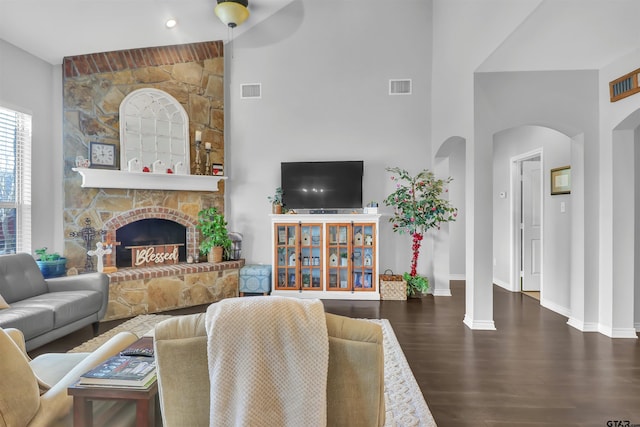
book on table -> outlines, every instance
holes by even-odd
[[[156,371],[155,358],[146,356],[129,356],[117,355],[108,359],[100,365],[82,375],[78,383],[79,385],[88,386],[118,387],[137,388],[148,388],[156,378]]]

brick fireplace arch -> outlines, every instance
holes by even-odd
[[[186,228],[186,254],[194,259],[198,259],[199,234],[196,227],[197,220],[179,211],[169,208],[154,206],[156,207],[149,207],[139,208],[124,212],[108,220],[104,225],[106,242],[116,242],[116,231],[124,226],[140,220],[149,219],[164,219],[178,223]],[[105,261],[105,267],[115,267],[116,262],[114,257],[108,257]]]

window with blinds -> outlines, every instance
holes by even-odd
[[[0,107],[0,254],[7,254],[19,252],[31,253],[31,116],[23,113]]]

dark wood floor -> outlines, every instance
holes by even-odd
[[[326,311],[353,317],[389,319],[438,426],[501,426],[598,426],[640,424],[640,342],[629,339],[611,339],[597,333],[583,333],[566,325],[566,318],[541,307],[536,299],[494,287],[494,319],[498,331],[473,331],[464,326],[464,282],[452,282],[452,297],[429,297],[417,300],[401,301],[324,301]],[[92,337],[89,327],[32,352],[66,351]],[[121,322],[101,323],[101,333]],[[184,313],[204,310],[199,307],[175,312]],[[628,424],[606,424],[614,420],[627,420]]]

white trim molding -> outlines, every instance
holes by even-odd
[[[569,317],[567,324],[570,326],[583,332],[598,332],[598,327],[597,323],[589,322],[584,322],[573,317]]]
[[[476,320],[470,319],[466,314],[463,323],[468,327],[473,330],[496,330],[495,324],[493,320]]]
[[[598,326],[598,332],[611,338],[626,338],[637,339],[636,332],[634,328],[614,328],[600,324]]]
[[[493,284],[499,286],[504,289],[512,292],[516,292],[518,290],[512,288],[510,284],[501,280],[494,278],[493,279]]]
[[[175,190],[190,191],[207,191],[214,192],[219,190],[218,183],[221,179],[226,181],[227,177],[223,176],[185,175],[160,173],[129,172],[118,170],[80,168],[71,169],[81,175],[82,179],[81,187],[86,188],[104,188],[137,189]]]
[[[562,315],[570,319],[571,311],[569,308],[562,306],[549,301],[548,299],[541,298],[540,305],[552,311]]]

